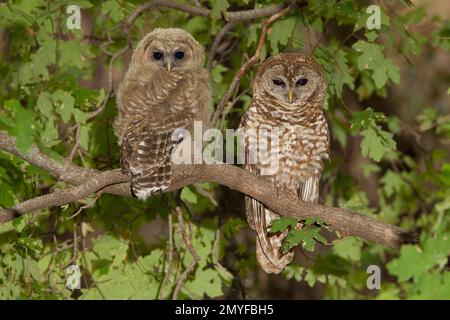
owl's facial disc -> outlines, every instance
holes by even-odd
[[[169,43],[171,42],[162,43],[159,41],[155,41],[148,45],[145,51],[145,55],[149,58],[149,63],[156,65],[157,68],[164,68],[169,72],[179,70],[186,70],[195,67],[197,63],[196,59],[193,59],[193,53],[192,49],[187,45],[176,43]]]
[[[263,74],[260,83],[262,83],[262,88],[266,93],[287,105],[295,106],[309,101],[313,98],[315,93],[319,89],[321,76],[314,70],[304,64],[287,64],[282,63],[274,65]]]

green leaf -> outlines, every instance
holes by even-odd
[[[346,53],[340,48],[335,54],[335,66],[333,76],[331,81],[334,85],[334,90],[336,94],[339,98],[342,97],[342,92],[344,84],[348,84],[349,88],[354,89],[354,80],[350,73],[348,65],[348,61],[346,57]]]
[[[450,296],[450,271],[443,274],[436,272],[431,272],[433,273],[425,274],[417,280],[417,295],[414,295],[410,298],[415,299],[425,299],[444,300],[448,300]]]
[[[81,126],[80,133],[80,145],[83,149],[88,150],[89,150],[89,146],[90,134],[91,129],[90,126],[89,126],[83,125],[85,126]]]
[[[220,277],[216,270],[209,268],[205,270],[198,268],[195,274],[194,280],[187,283],[183,291],[187,291],[188,295],[193,295],[193,298],[200,299],[206,294],[208,297],[213,298],[223,295],[221,280],[220,282]]]
[[[12,135],[16,137],[16,146],[18,150],[22,152],[26,152],[32,146],[33,142],[33,134],[35,127],[33,123],[35,115],[33,111],[28,109],[23,108],[17,100],[13,99],[5,102],[6,106],[11,109],[14,114],[15,118],[16,125],[8,132]]]
[[[57,129],[55,125],[56,117],[53,110],[53,106],[52,99],[51,95],[47,92],[41,92],[36,103],[41,115],[45,118],[41,118],[41,122],[44,128],[40,133],[40,140],[43,145],[47,147],[51,147],[59,143],[59,134]]]
[[[63,91],[58,89],[58,90],[54,92],[52,96],[55,102],[59,102],[59,107],[57,111],[60,115],[64,123],[68,123],[70,120],[71,116],[74,112],[74,109],[75,99],[69,92]]]
[[[272,51],[272,55],[278,53],[280,50],[279,45],[286,46],[294,30],[296,23],[295,17],[290,17],[274,23],[272,27],[269,32],[269,37],[270,47]]]
[[[313,287],[316,282],[325,283],[326,283],[326,275],[324,274],[317,274],[311,269],[307,269],[304,279],[310,287]]]
[[[361,53],[357,60],[357,65],[360,71],[369,70],[373,70],[372,79],[374,80],[376,88],[379,89],[383,88],[389,79],[398,84],[400,81],[400,68],[389,58],[385,58],[383,52],[383,47],[377,44],[363,41],[360,40],[353,45],[353,47],[356,51]]]
[[[447,263],[450,252],[450,233],[446,232],[448,233],[439,234],[434,237],[430,237],[426,238],[423,242],[423,247],[425,259],[430,267],[438,265],[439,269],[444,268]]]
[[[9,184],[4,182],[0,179],[0,207],[8,208],[12,207],[15,203],[15,198],[14,196],[15,192],[14,188]]]
[[[439,115],[439,111],[437,109],[433,108],[426,108],[416,117],[420,125],[419,129],[423,132],[424,131],[426,131],[430,129],[434,126],[434,123],[437,119]]]
[[[354,25],[356,22],[359,16],[360,12],[360,8],[358,8],[357,3],[351,0],[342,0],[344,1],[340,1],[337,3],[336,14],[336,19],[339,25],[343,25],[347,24],[350,25]]]
[[[283,275],[288,279],[294,279],[299,282],[302,281],[303,277],[304,268],[297,265],[291,264],[287,266],[286,266],[284,270],[283,271]]]
[[[247,226],[247,224],[239,218],[230,218],[223,224],[221,228],[223,232],[223,233],[226,237],[230,237],[237,231],[241,228],[245,226]]]
[[[281,232],[285,231],[288,227],[293,228],[297,225],[297,220],[293,218],[281,218],[279,219],[274,221],[271,227],[270,228],[270,233],[274,233]]]
[[[120,2],[116,0],[109,0],[103,2],[101,8],[101,12],[104,14],[109,15],[109,16],[114,22],[118,22],[124,19],[125,15],[123,8]]]
[[[390,274],[397,276],[399,281],[403,282],[412,278],[416,279],[420,276],[427,272],[429,266],[426,261],[424,255],[423,251],[417,246],[413,245],[404,245],[401,249],[399,258],[393,260],[387,264],[387,268]]]
[[[283,251],[286,252],[292,248],[297,245],[301,245],[305,249],[312,252],[315,246],[315,242],[318,241],[322,243],[326,243],[326,239],[322,237],[319,233],[321,228],[308,228],[310,229],[298,230],[291,230],[286,237],[283,246]]]
[[[399,192],[405,189],[409,189],[409,186],[406,181],[402,179],[402,177],[398,174],[397,174],[390,170],[388,170],[385,175],[384,175],[380,181],[381,181],[383,185],[383,189],[386,195],[389,197],[395,193],[395,192]]]
[[[37,106],[39,110],[39,112],[47,118],[47,120],[53,120],[55,117],[53,113],[53,108],[52,99],[51,95],[47,92],[44,91],[39,94],[37,102]]]
[[[223,75],[221,75],[229,69],[227,68],[222,65],[218,64],[212,69],[211,73],[211,77],[213,81],[217,83],[221,83],[223,80]]]
[[[374,124],[378,123],[382,123],[386,122],[387,119],[383,112],[376,112],[371,108],[370,107],[363,111],[354,112],[352,120],[350,122],[350,127],[354,133],[361,129],[370,127]]]
[[[89,52],[87,50],[86,46],[79,41],[63,41],[59,43],[60,49],[60,59],[59,63],[61,66],[68,67],[73,66],[78,68],[82,68],[86,64],[87,60],[90,56]]]
[[[217,20],[221,18],[223,13],[227,12],[226,11],[229,7],[230,6],[228,0],[216,0],[212,1],[212,9],[210,13],[210,17],[214,20]]]
[[[192,204],[197,204],[198,202],[198,198],[196,194],[188,187],[185,187],[182,189],[181,196],[180,196],[182,200]]]
[[[372,159],[377,162],[381,160],[386,153],[393,151],[396,147],[396,142],[392,139],[393,135],[389,132],[383,130],[377,126],[366,129],[361,132],[363,139],[361,143],[361,151],[363,156],[368,157]]]
[[[396,286],[392,284],[384,284],[383,282],[379,295],[375,298],[378,300],[397,300],[399,299],[400,289]]]
[[[344,239],[340,239],[333,241],[333,247],[332,251],[337,255],[345,259],[348,259],[355,262],[360,261],[361,257],[361,250],[363,243],[361,240],[355,237],[348,237]]]
[[[126,242],[122,241],[117,238],[110,235],[101,236],[94,244],[93,249],[100,259],[113,261],[115,265],[121,263],[125,260],[127,253],[128,249],[128,245]]]
[[[257,30],[259,29],[259,26],[253,24],[249,27],[247,35],[247,46],[249,47],[254,43],[256,44],[258,40],[258,34]],[[450,88],[449,89],[450,91]]]

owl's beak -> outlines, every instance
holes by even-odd
[[[165,65],[168,71],[170,72],[172,67],[172,61],[171,63],[170,61],[165,64]]]
[[[293,99],[293,94],[292,90],[289,90],[288,93],[288,97],[289,103],[292,103]]]

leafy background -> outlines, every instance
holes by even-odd
[[[420,233],[420,244],[406,245],[396,251],[352,237],[339,237],[326,225],[311,220],[302,232],[291,231],[285,246],[297,246],[296,260],[280,275],[267,275],[257,266],[254,251],[255,236],[244,220],[243,195],[209,183],[184,188],[181,193],[188,230],[200,260],[182,288],[179,299],[211,298],[412,299],[450,299],[450,276],[448,258],[450,251],[450,125],[449,104],[450,26],[447,1],[430,1],[422,8],[423,1],[376,1],[382,11],[381,30],[365,29],[368,1],[346,0],[309,0],[306,7],[295,10],[271,26],[261,57],[287,51],[298,51],[313,55],[326,72],[329,86],[325,107],[332,134],[332,155],[323,178],[321,201],[327,205],[351,208],[375,218]],[[146,10],[125,33],[119,26],[143,1],[59,1],[28,0],[0,2],[0,129],[16,137],[19,150],[27,151],[33,143],[43,152],[60,161],[70,158],[80,166],[105,170],[118,167],[119,149],[111,126],[117,111],[114,96],[109,94],[109,66],[112,56],[124,48],[128,36],[133,44],[155,27],[180,27],[190,32],[209,50],[215,36],[224,25],[223,10],[245,10],[282,1],[220,0],[185,1],[214,9],[209,17],[200,17],[169,9]],[[139,299],[170,298],[177,280],[193,259],[178,231],[172,195],[155,196],[145,202],[118,196],[102,195],[64,206],[40,211],[36,218],[22,217],[0,227],[0,298],[5,299],[31,298],[36,299]],[[21,201],[62,188],[66,185],[54,180],[49,174],[9,154],[0,153],[0,207],[8,208]],[[213,99],[217,103],[227,89],[238,68],[253,54],[261,29],[260,20],[237,24],[225,37],[212,63]],[[235,129],[251,98],[250,85],[254,68],[241,81],[235,106],[227,112],[221,127]],[[83,9],[82,30],[67,30],[66,7],[76,3]],[[116,88],[130,60],[129,50],[112,61],[112,88]],[[66,289],[66,268],[73,264],[80,265],[82,273],[82,289],[73,291]],[[368,265],[379,265],[382,271],[381,290],[369,290],[366,285]],[[169,214],[173,219],[173,261],[169,264]],[[284,218],[273,227],[279,230],[288,228],[294,222]],[[105,103],[105,109],[93,119],[90,115]],[[167,270],[170,274],[164,286],[162,281]]]

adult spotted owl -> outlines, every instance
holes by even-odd
[[[192,133],[194,121],[202,121],[203,126],[207,127],[211,95],[209,76],[203,66],[204,62],[204,49],[190,34],[181,29],[174,28],[162,29],[158,28],[146,35],[137,46],[133,53],[130,65],[120,86],[117,97],[117,101],[119,108],[119,114],[115,124],[115,129],[121,148],[121,166],[123,171],[132,173],[132,191],[139,199],[145,199],[153,193],[165,190],[170,185],[172,164],[171,154],[184,138],[178,129],[184,128]]]
[[[329,158],[329,133],[327,123],[322,110],[322,106],[327,88],[326,80],[320,66],[310,57],[295,53],[283,53],[269,58],[260,66],[253,83],[253,97],[250,105],[241,122],[241,127],[244,131],[245,169],[257,175],[267,175],[278,194],[287,191],[297,194],[302,201],[317,202],[319,197],[319,184],[323,168],[323,160]],[[268,231],[274,220],[281,216],[271,211],[261,203],[247,196],[246,201],[246,212],[248,223],[257,232],[256,253],[260,266],[268,273],[280,273],[292,260],[294,254],[292,250],[284,254],[282,250],[282,245],[287,232],[272,234]]]

